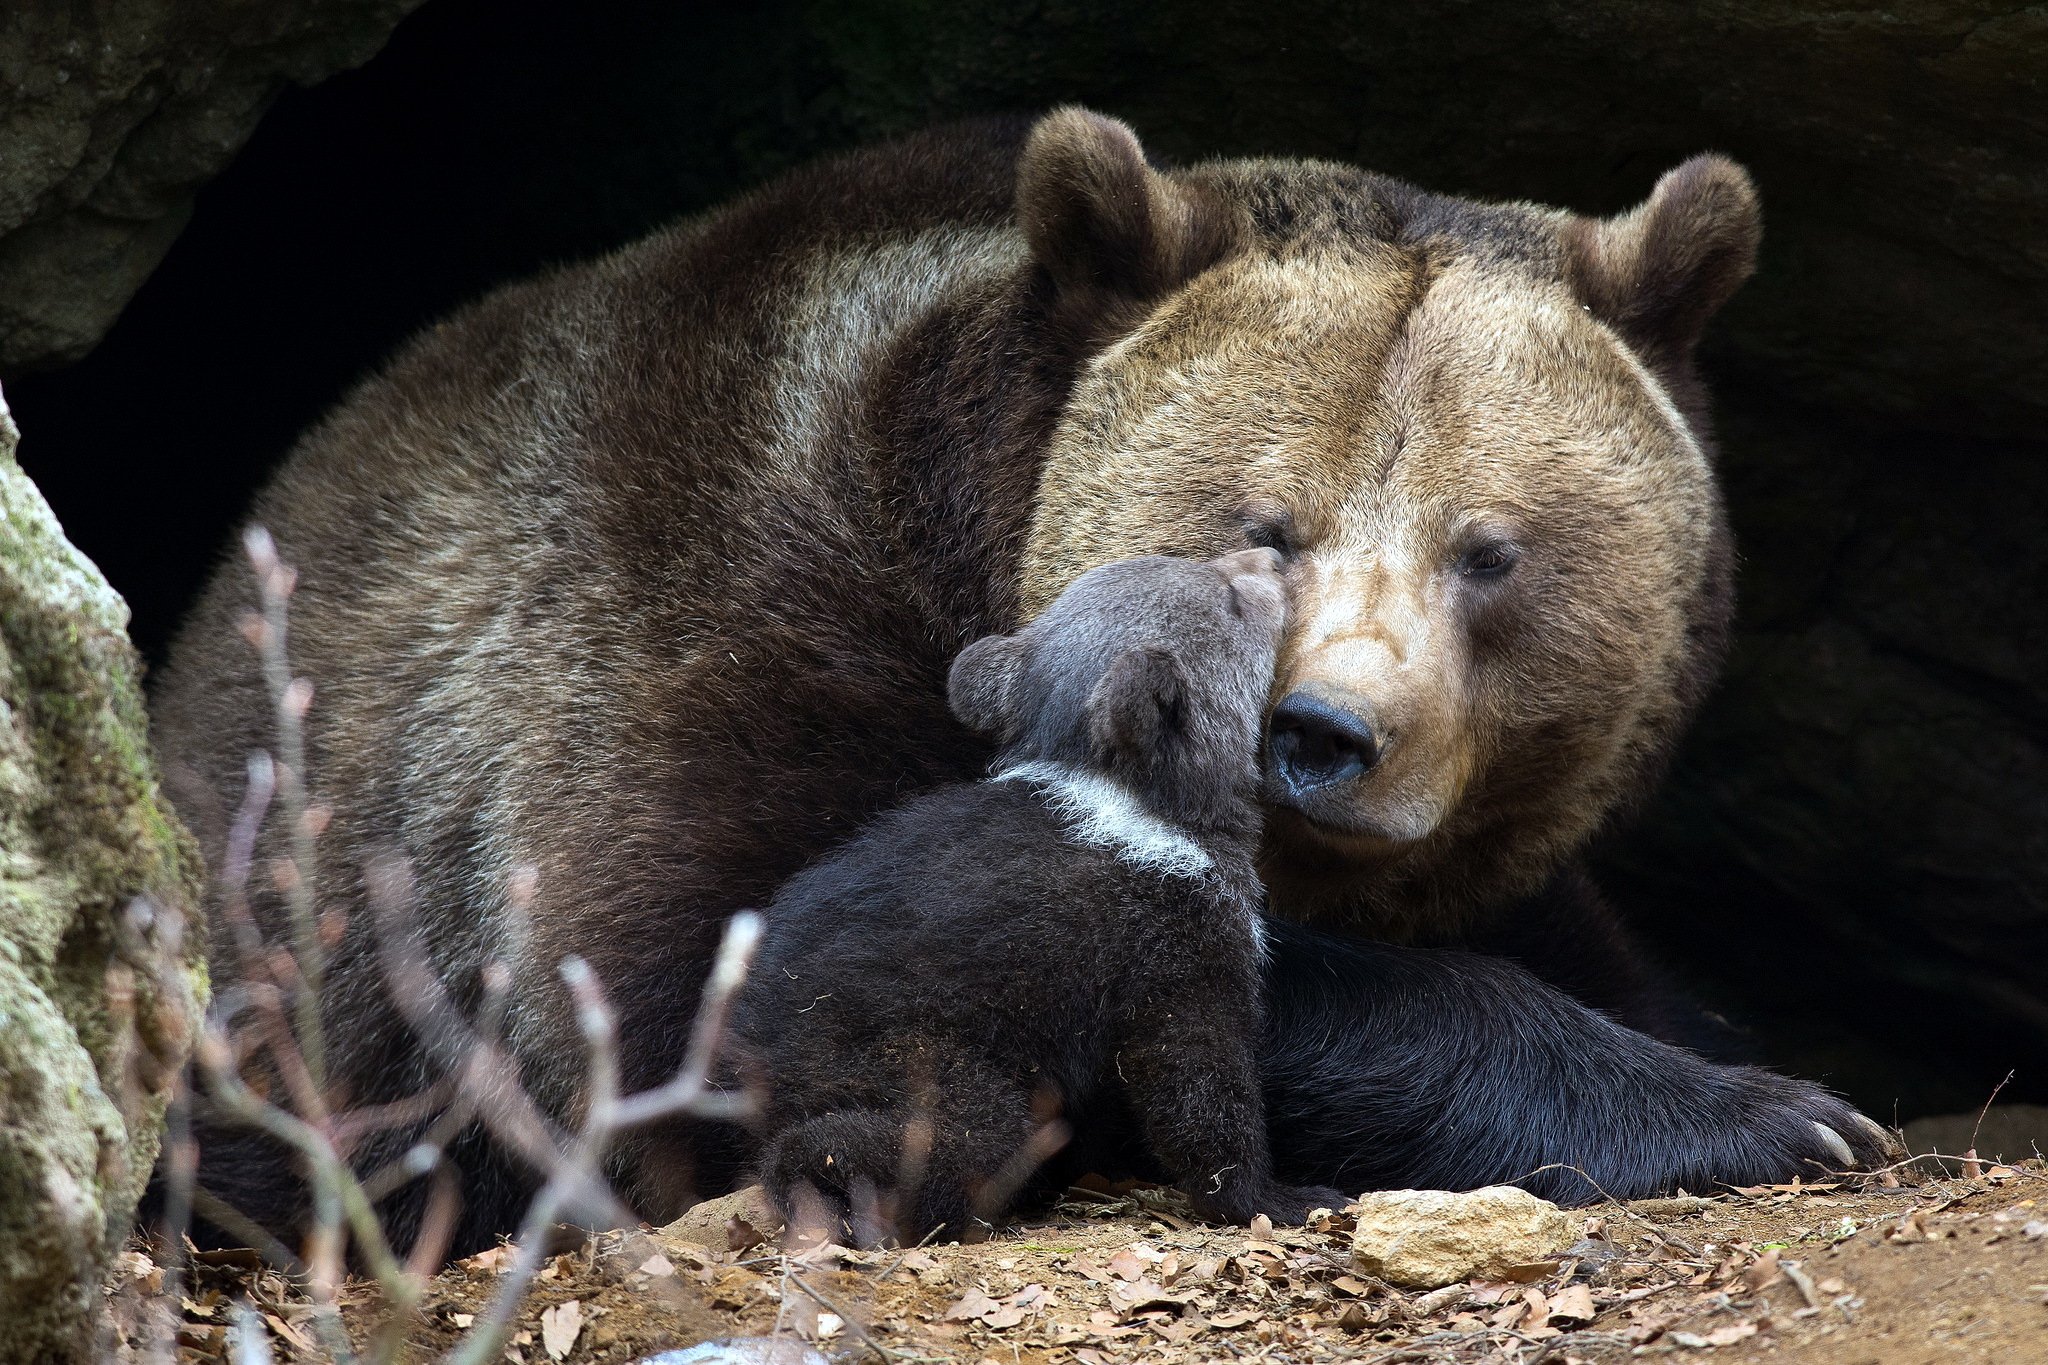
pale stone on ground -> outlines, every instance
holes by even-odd
[[[721,1250],[727,1247],[727,1221],[736,1216],[751,1225],[771,1242],[784,1224],[762,1186],[752,1185],[694,1206],[673,1222],[660,1229],[660,1235]]]
[[[1436,1191],[1387,1191],[1364,1195],[1357,1206],[1353,1247],[1355,1263],[1363,1272],[1404,1288],[1431,1289],[1475,1279],[1500,1279],[1515,1267],[1555,1258],[1576,1239],[1572,1219],[1559,1207],[1517,1188],[1499,1185],[1467,1193]]]

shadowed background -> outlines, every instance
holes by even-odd
[[[52,174],[42,198],[0,210],[0,373],[25,435],[22,458],[73,536],[134,606],[137,643],[156,659],[255,486],[302,428],[407,334],[497,282],[610,248],[809,156],[961,114],[1082,101],[1129,120],[1162,159],[1264,153],[1341,158],[1446,191],[1611,212],[1640,200],[1662,169],[1703,148],[1730,152],[1757,174],[1768,210],[1763,269],[1715,328],[1708,351],[1742,563],[1740,634],[1727,676],[1662,797],[1602,854],[1607,884],[1682,980],[1755,1034],[1766,1057],[1842,1088],[1874,1114],[1905,1117],[1976,1106],[2011,1068],[2007,1100],[2048,1100],[2048,456],[2048,11],[2014,5],[1943,3],[1813,8],[1770,0],[1181,3],[914,0],[736,5],[427,0],[362,68],[276,95],[372,51],[406,0],[278,3],[255,30],[248,0],[122,1],[105,10],[205,12],[173,43],[147,26],[122,31],[146,76],[79,69],[73,43],[119,45],[43,14],[0,22],[0,155]],[[85,132],[49,135],[61,114]]]

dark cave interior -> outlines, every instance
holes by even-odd
[[[431,0],[366,67],[282,97],[230,169],[201,193],[189,227],[98,349],[67,369],[10,377],[6,392],[25,434],[21,458],[73,537],[132,605],[136,644],[156,661],[248,500],[297,434],[408,334],[493,284],[603,251],[815,154],[947,115],[1082,100],[1127,117],[1169,157],[1254,150],[1345,156],[1448,189],[1609,211],[1638,198],[1664,164],[1717,144],[1757,166],[1768,204],[1799,158],[1718,117],[1697,92],[1619,76],[1626,53],[1586,59],[1647,110],[1630,154],[1612,156],[1613,134],[1583,161],[1547,138],[1585,112],[1484,135],[1487,106],[1412,118],[1377,139],[1341,133],[1409,91],[1369,60],[1302,52],[1299,85],[1282,101],[1212,97],[1244,43],[1251,86],[1288,67],[1287,26],[1248,38],[1240,10],[1151,65],[1132,62],[1113,15],[1008,6],[983,57],[958,58],[952,28],[912,34],[791,5],[550,5],[534,0]],[[1744,558],[1741,633],[1726,681],[1653,808],[1600,851],[1609,889],[1691,989],[1755,1033],[1767,1059],[1834,1084],[1876,1116],[1903,1118],[1976,1107],[2013,1070],[2004,1100],[2048,1102],[2048,663],[2048,552],[2037,530],[2048,507],[2048,453],[1970,394],[1919,396],[1897,413],[1872,409],[1855,377],[1816,387],[1757,312],[1744,338],[1717,341],[1707,358],[1720,406],[1729,497]],[[1762,292],[1815,267],[1767,250]],[[1793,224],[1821,187],[1788,191]],[[1475,73],[1509,56],[1472,55]]]

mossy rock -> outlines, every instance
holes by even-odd
[[[155,1158],[172,1083],[184,1059],[206,990],[197,920],[199,859],[159,792],[125,606],[94,567],[67,542],[45,502],[14,461],[17,429],[0,399],[0,1322],[0,1362],[95,1360],[102,1277],[128,1230]]]

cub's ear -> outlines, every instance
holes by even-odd
[[[1168,650],[1152,646],[1140,646],[1121,652],[1092,690],[1085,707],[1091,739],[1099,753],[1139,756],[1153,753],[1178,726],[1184,679],[1178,662]]]
[[[1656,365],[1683,365],[1708,322],[1754,270],[1761,233],[1761,208],[1754,184],[1741,166],[1719,154],[1693,157],[1662,176],[1645,204],[1608,219],[1573,218],[1563,234],[1568,278],[1581,300]]]
[[[1083,109],[1068,106],[1047,115],[1034,127],[1020,159],[1016,197],[1018,213],[1034,258],[1052,277],[1067,308],[1089,315],[1150,301],[1178,287],[1222,257],[1234,245],[1235,221],[1224,206],[1194,188],[1177,184],[1148,165],[1136,135],[1123,123]]]
[[[963,723],[980,734],[999,735],[1008,728],[1011,718],[1011,694],[1023,651],[1016,637],[995,635],[975,640],[954,659],[948,678],[948,701],[953,714]]]

